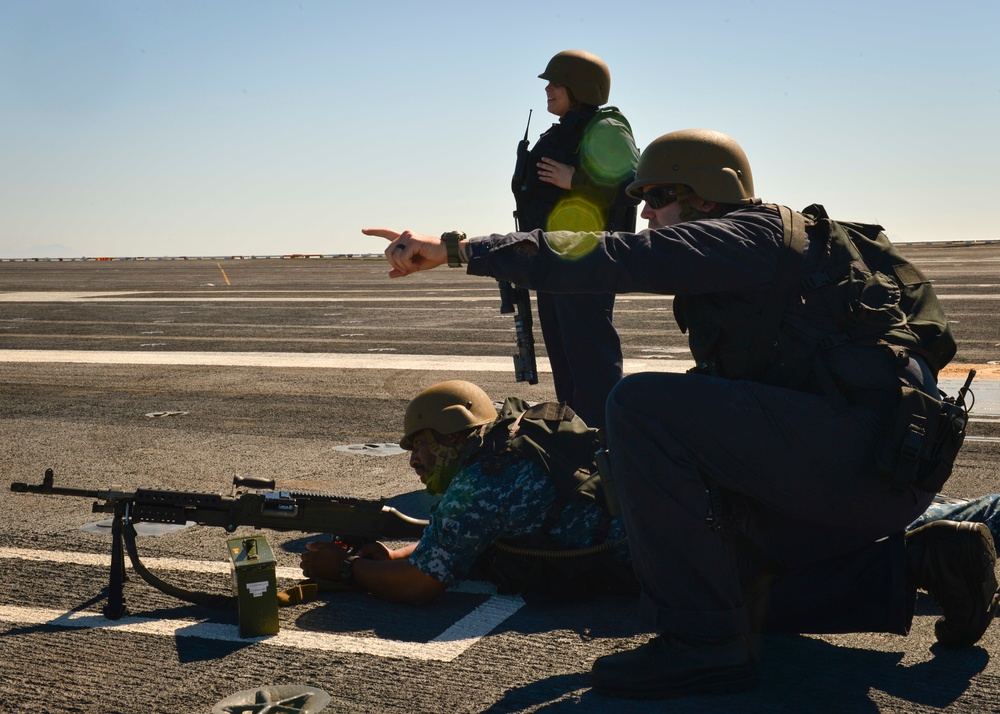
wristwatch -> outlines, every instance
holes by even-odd
[[[347,585],[352,585],[355,580],[352,568],[354,562],[361,557],[357,555],[346,557],[341,565],[339,574],[341,582]]]
[[[462,267],[459,245],[459,241],[466,239],[466,234],[462,232],[454,231],[443,233],[441,238],[445,245],[447,253],[447,262],[449,267],[455,268]]]

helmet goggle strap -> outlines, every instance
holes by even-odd
[[[681,206],[680,215],[681,220],[685,222],[699,220],[707,216],[693,208],[690,199],[692,193],[686,185],[677,183],[674,187],[677,195],[677,199]]]

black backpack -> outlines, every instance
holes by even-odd
[[[801,289],[824,291],[843,331],[827,338],[821,346],[825,348],[844,342],[881,341],[906,348],[923,356],[935,375],[955,356],[957,346],[942,308],[928,279],[896,249],[879,225],[833,221],[821,205],[812,204],[801,212],[810,221],[805,227],[811,243],[820,240],[825,248],[825,258],[816,271],[804,278]]]
[[[789,291],[822,296],[835,319],[837,330],[824,336],[817,344],[804,345],[803,360],[817,377],[824,373],[824,352],[850,343],[887,349],[901,367],[906,364],[908,351],[922,356],[935,376],[954,356],[958,349],[944,312],[928,279],[893,246],[879,225],[832,221],[823,207],[815,203],[798,213],[779,205],[784,231],[785,254],[769,298],[771,323],[757,340],[756,360],[766,358],[767,345],[779,331],[783,305],[788,305]],[[955,458],[964,440],[968,414],[965,399],[974,371],[956,397],[947,397],[938,391],[929,395],[909,382],[900,367],[896,407],[884,427],[884,437],[878,455],[879,471],[898,488],[911,484],[925,491],[938,491],[950,475]],[[816,268],[802,278],[798,273],[807,234],[811,250],[823,255]],[[837,396],[828,381],[827,393],[836,404]]]

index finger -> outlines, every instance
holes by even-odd
[[[391,229],[381,228],[363,228],[362,233],[366,235],[380,237],[384,238],[390,241],[394,241],[400,237],[402,233]]]

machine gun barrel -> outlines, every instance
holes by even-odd
[[[55,487],[53,469],[47,469],[41,483],[34,486],[21,482],[10,483],[11,492],[91,498],[110,501],[131,497],[135,494],[120,491],[113,487],[107,490],[90,490],[67,487]]]

